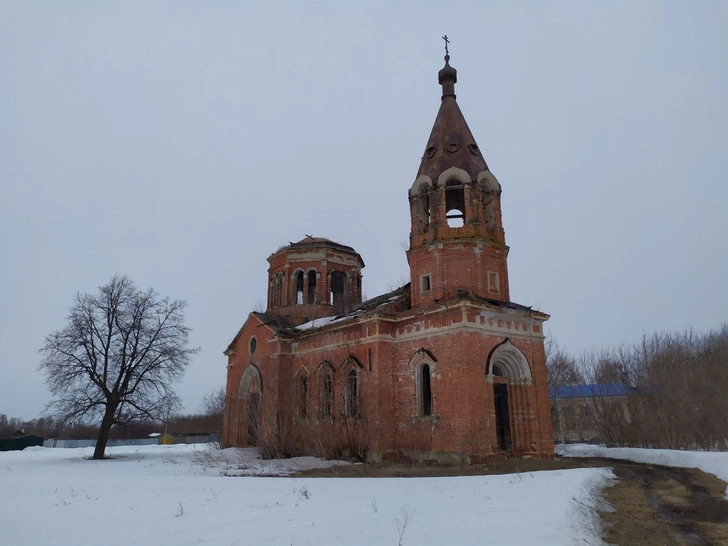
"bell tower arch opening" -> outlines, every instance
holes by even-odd
[[[412,224],[411,229],[412,233],[423,233],[427,232],[430,225],[433,221],[432,198],[432,182],[428,177],[424,176],[417,179],[410,190],[410,198],[412,210]]]
[[[442,87],[441,103],[424,152],[417,175],[409,193],[411,217],[410,245],[407,254],[410,270],[411,299],[413,307],[421,307],[450,300],[464,293],[483,298],[510,301],[507,267],[508,248],[505,243],[500,207],[500,186],[492,174],[456,100],[455,87],[458,72],[449,64],[450,56],[446,55],[445,66],[438,74],[438,80]],[[431,291],[420,290],[419,278],[431,273],[434,284]],[[500,280],[496,289],[490,289],[488,271],[496,272]]]
[[[446,202],[446,217],[448,227],[455,228],[460,228],[464,226],[466,215],[465,194],[464,185],[456,180],[449,180],[446,184],[445,190]]]

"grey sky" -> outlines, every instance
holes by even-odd
[[[636,341],[645,331],[716,327],[727,319],[728,225],[728,2],[666,2],[180,2],[166,2],[0,2],[0,413],[26,418],[37,417],[48,397],[37,367],[44,336],[63,325],[75,291],[94,291],[118,272],[171,297],[186,299],[193,344],[203,347],[178,388],[189,412],[197,410],[201,396],[224,383],[226,358],[221,354],[256,303],[265,301],[267,256],[281,245],[314,233],[354,247],[365,258],[364,293],[372,298],[408,276],[405,252],[409,229],[407,191],[413,181],[441,98],[436,76],[443,63],[442,33],[450,35],[452,64],[458,71],[457,98],[490,168],[501,182],[512,300],[552,314],[549,332],[571,351]]]

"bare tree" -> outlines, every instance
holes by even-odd
[[[577,367],[585,383],[590,385],[589,396],[580,401],[578,409],[588,410],[578,415],[569,415],[569,429],[585,440],[592,434],[610,447],[620,446],[680,449],[728,449],[728,430],[724,416],[728,414],[728,399],[724,392],[728,379],[728,324],[723,324],[719,329],[701,334],[692,331],[645,334],[639,343],[616,348],[585,352],[577,359]]]
[[[64,328],[49,335],[40,351],[43,356],[39,367],[45,374],[45,382],[55,398],[45,409],[67,423],[88,421],[101,422],[93,459],[103,459],[111,427],[128,423],[136,419],[163,420],[181,405],[170,384],[181,378],[191,358],[199,350],[188,347],[189,328],[184,326],[185,302],[161,297],[152,289],[141,291],[128,277],[116,275],[95,294],[77,294]]]
[[[577,385],[583,383],[583,378],[575,359],[568,353],[560,348],[557,342],[549,337],[545,344],[547,376],[548,385],[551,391],[550,396],[552,413],[554,410],[555,406],[561,395],[562,387],[573,385]]]
[[[555,431],[558,441],[563,443],[565,439],[565,409],[562,399],[564,388],[571,385],[577,385],[583,382],[580,372],[573,357],[559,347],[557,342],[549,336],[545,343],[547,378],[549,388],[550,406],[553,430]]]
[[[200,413],[212,423],[212,428],[216,432],[221,433],[223,428],[223,420],[224,416],[226,392],[225,387],[221,387],[212,391],[205,395],[202,400],[200,406]]]
[[[220,388],[212,391],[204,396],[200,404],[200,413],[207,416],[213,416],[222,418],[224,413],[226,392],[225,387],[220,387]]]

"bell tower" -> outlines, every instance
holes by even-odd
[[[365,266],[361,257],[353,248],[324,238],[307,235],[303,240],[281,247],[267,259],[270,265],[268,272],[269,280],[267,314],[286,317],[292,325],[301,324],[313,319],[345,313],[362,301],[362,270]]]
[[[425,149],[416,178],[409,192],[411,219],[410,245],[407,255],[410,268],[412,306],[416,308],[449,300],[463,293],[474,296],[502,301],[510,301],[508,281],[507,258],[509,248],[505,243],[500,204],[501,186],[489,169],[456,101],[455,88],[458,73],[449,63],[450,57],[447,53],[444,67],[438,72],[438,80],[442,88],[441,104]]]

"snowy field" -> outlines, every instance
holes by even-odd
[[[91,461],[91,448],[67,449],[29,448],[21,452],[0,452],[0,533],[2,545],[203,545],[399,545],[416,545],[482,545],[486,544],[541,545],[602,544],[594,514],[595,494],[612,475],[609,469],[582,469],[505,475],[444,478],[316,478],[260,477],[330,464],[310,457],[281,461],[259,461],[255,449],[214,450],[202,445],[111,447],[112,460]]]
[[[619,448],[609,448],[597,445],[579,444],[573,445],[557,445],[555,451],[562,456],[575,457],[604,457],[616,459],[624,459],[644,463],[650,463],[674,467],[697,468],[715,475],[728,483],[728,452],[685,451],[677,450],[655,449]],[[725,493],[728,499],[728,486]]]

